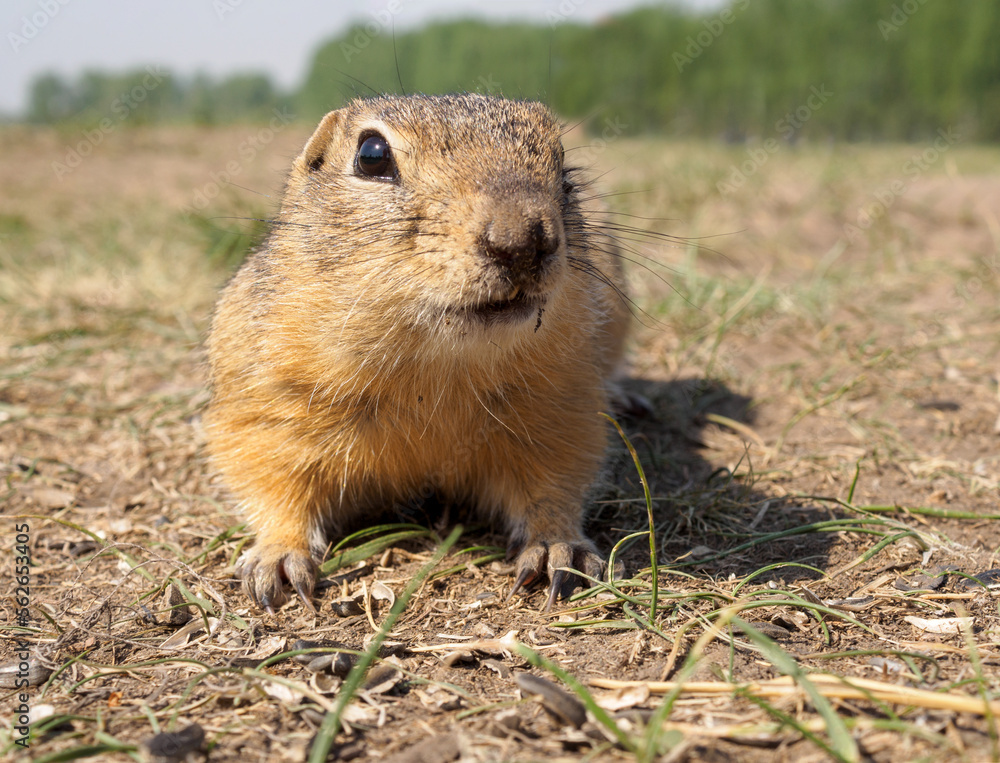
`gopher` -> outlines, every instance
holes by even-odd
[[[286,600],[286,580],[311,610],[317,566],[331,534],[398,505],[435,494],[448,504],[475,506],[509,533],[509,558],[516,558],[514,592],[547,574],[550,586],[547,608],[572,580],[566,567],[599,577],[603,560],[582,529],[583,495],[600,467],[608,433],[601,417],[621,362],[627,321],[620,256],[583,200],[577,171],[566,165],[559,120],[542,103],[468,95],[362,98],[326,115],[292,166],[277,217],[265,242],[252,253],[221,294],[208,338],[212,399],[205,423],[210,452],[258,537],[238,566],[245,590],[254,603],[272,612]]]

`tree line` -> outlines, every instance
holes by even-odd
[[[86,125],[96,125],[105,120],[118,121],[127,119],[129,124],[142,124],[184,121],[205,124],[228,123],[239,121],[268,121],[276,109],[290,109],[295,96],[280,92],[267,75],[255,73],[239,74],[218,80],[202,75],[187,78],[179,77],[159,66],[148,66],[143,69],[117,74],[90,71],[68,80],[51,73],[35,78],[30,90],[27,120],[34,123],[58,123],[70,121]]]
[[[148,119],[185,119],[211,122],[263,118],[275,107],[287,107],[307,122],[355,97],[379,93],[481,92],[544,100],[566,119],[586,122],[596,129],[610,120],[626,132],[742,139],[749,136],[782,139],[911,140],[928,138],[942,129],[956,129],[964,139],[1000,140],[1000,0],[957,3],[939,0],[736,0],[701,13],[675,5],[642,8],[586,25],[573,19],[581,0],[564,0],[542,24],[447,21],[392,35],[391,12],[375,13],[317,49],[304,84],[294,93],[280,94],[264,75],[245,75],[214,83],[204,78],[183,82],[171,78],[167,87],[150,92],[151,104],[136,110]],[[97,110],[130,82],[92,75],[69,84],[51,76],[37,80],[32,91],[30,119],[48,121]]]

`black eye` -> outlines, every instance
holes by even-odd
[[[360,145],[358,149],[355,162],[356,171],[360,176],[384,180],[393,179],[397,174],[395,164],[389,144],[383,136],[376,134],[365,139]]]

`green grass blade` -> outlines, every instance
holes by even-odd
[[[793,658],[768,637],[738,617],[734,617],[732,621],[747,637],[756,644],[766,658],[782,673],[791,677],[805,692],[816,710],[825,722],[831,745],[831,752],[838,760],[850,763],[860,760],[860,753],[856,743],[846,726],[826,697],[824,697]]]
[[[651,494],[648,482],[640,460],[634,447],[616,420],[606,414],[601,413],[612,424],[627,447],[637,471],[643,489],[645,502],[647,510],[651,573],[651,583],[650,620],[655,619],[657,607],[658,589],[658,564],[656,547],[657,543]],[[612,571],[609,567],[609,581],[613,576]]]
[[[405,609],[411,597],[429,576],[462,535],[463,530],[462,526],[456,526],[446,539],[440,544],[432,559],[412,578],[398,598],[368,648],[358,660],[347,677],[338,695],[334,710],[326,714],[310,750],[308,758],[309,763],[325,763],[335,737],[341,726],[341,719],[343,712],[356,693],[370,664],[374,661],[381,644],[391,631],[396,621]]]
[[[415,529],[392,532],[377,537],[358,546],[339,551],[335,551],[329,559],[320,566],[320,576],[325,577],[342,568],[352,566],[362,561],[378,554],[394,544],[404,541],[430,537],[432,533],[429,529],[417,526],[408,526]],[[374,528],[376,532],[385,528]],[[349,538],[358,538],[356,535]]]

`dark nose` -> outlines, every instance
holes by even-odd
[[[513,275],[529,275],[538,271],[542,265],[558,251],[560,243],[559,231],[553,212],[539,207],[540,205],[519,203],[515,200],[502,200],[496,205],[492,219],[486,224],[482,240],[482,249],[487,256]]]

